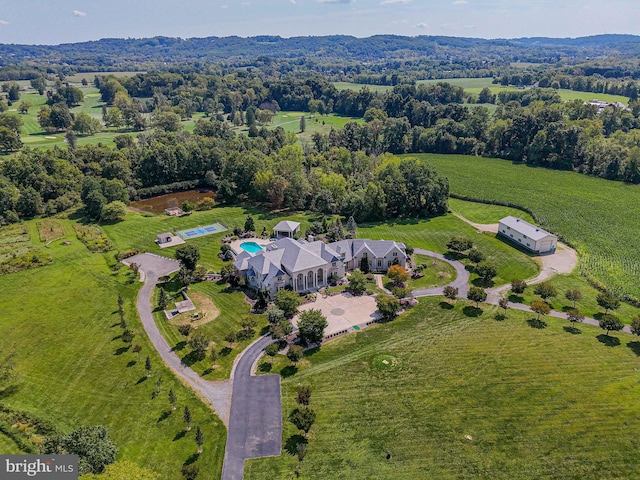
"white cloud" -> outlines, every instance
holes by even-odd
[[[83,17],[87,16],[86,12],[81,11],[77,10],[73,10],[72,13],[74,16]]]
[[[416,24],[416,28],[421,29],[425,29],[429,28],[429,25],[426,23],[423,22]]]
[[[296,4],[296,0],[290,0],[290,3],[294,5]]]
[[[406,4],[411,2],[413,0],[383,0],[380,3],[380,5],[401,4]]]
[[[317,0],[318,3],[333,4],[348,4],[353,3],[356,1],[354,0]]]
[[[11,23],[5,20],[1,20],[0,18],[0,25],[8,25]]]
[[[466,0],[455,0],[451,3],[454,5],[467,5],[469,2]]]
[[[228,5],[226,4],[224,4],[222,5],[221,6],[222,9],[227,9],[228,7]]]

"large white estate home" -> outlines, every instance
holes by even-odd
[[[234,265],[240,276],[246,281],[248,286],[273,294],[287,285],[299,292],[311,291],[326,285],[332,276],[339,279],[344,277],[345,273],[360,267],[363,258],[368,260],[370,271],[386,272],[391,265],[396,264],[406,267],[405,244],[393,241],[361,239],[350,239],[326,244],[320,241],[297,240],[285,237],[273,242],[260,251],[253,253],[245,251],[238,253]]]

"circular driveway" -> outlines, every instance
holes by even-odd
[[[355,326],[361,325],[379,318],[376,304],[375,297],[366,295],[358,296],[354,296],[347,292],[324,298],[319,293],[315,302],[311,302],[298,308],[299,311],[304,311],[312,309],[321,310],[328,322],[328,326],[325,330],[325,337],[348,329]],[[296,315],[293,319],[294,328],[297,328],[299,315]]]

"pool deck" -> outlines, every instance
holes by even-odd
[[[242,243],[249,242],[254,242],[259,245],[264,246],[268,245],[273,242],[269,239],[266,239],[254,237],[250,238],[239,239],[232,242],[230,246],[232,250],[236,256],[240,253],[244,251],[240,246]]]

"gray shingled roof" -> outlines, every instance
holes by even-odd
[[[512,216],[508,216],[500,220],[500,224],[508,227],[535,241],[542,239],[548,236],[556,237],[554,235],[522,219]]]
[[[274,228],[274,231],[278,231],[294,233],[300,227],[300,223],[286,220],[282,220],[284,221],[280,221]]]

